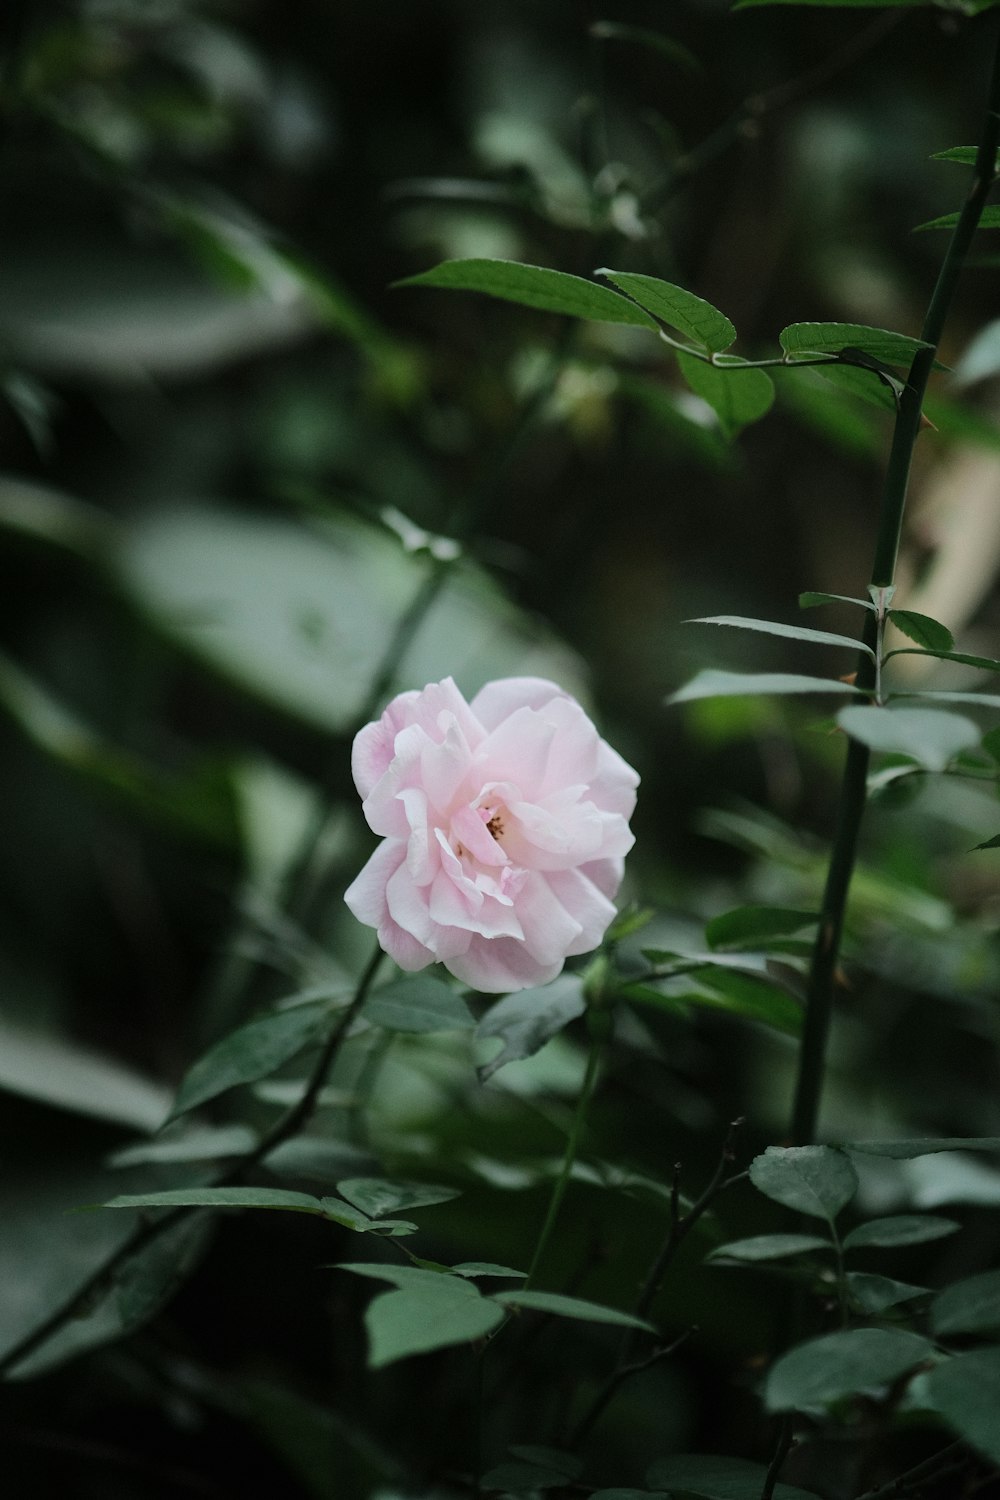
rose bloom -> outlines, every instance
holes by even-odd
[[[566,958],[595,949],[615,914],[612,900],[621,882],[624,856],[635,842],[627,824],[635,804],[638,775],[603,739],[577,702],[551,682],[535,678],[510,678],[488,683],[468,704],[450,677],[393,699],[379,720],[361,729],[353,744],[352,769],[368,823],[383,840],[344,897],[358,920],[377,929],[380,944],[403,970],[414,971],[440,960],[460,980],[482,992],[507,992],[547,983],[560,973]]]

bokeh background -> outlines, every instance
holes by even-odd
[[[448,257],[507,257],[587,276],[604,265],[673,279],[727,311],[746,355],[771,355],[786,323],[830,318],[918,333],[944,241],[913,227],[960,205],[966,169],[931,154],[974,142],[985,92],[988,16],[785,7],[729,12],[722,0],[470,4],[457,0],[8,0],[0,20],[0,631],[0,894],[1,1342],[9,1347],[57,1304],[125,1231],[115,1216],[65,1212],[176,1169],[117,1154],[161,1124],[178,1077],[203,1047],[293,987],[350,980],[367,952],[339,897],[371,845],[349,786],[349,738],[392,691],[452,674],[467,693],[498,674],[545,674],[580,695],[643,780],[627,896],[656,911],[649,931],[663,943],[742,901],[815,902],[843,745],[814,712],[745,700],[667,710],[663,699],[701,664],[848,672],[851,658],[680,622],[716,612],[795,620],[800,589],[865,592],[892,411],[804,372],[779,372],[773,412],[730,440],[651,334],[398,283]],[[176,1252],[182,1292],[153,1323],[99,1306],[8,1393],[4,1429],[22,1494],[228,1495],[266,1484],[290,1496],[394,1495],[474,1465],[448,1416],[464,1402],[465,1369],[443,1357],[366,1377],[360,1295],[317,1267],[355,1253],[316,1228],[257,1215]],[[966,853],[1000,825],[991,790],[954,780],[874,807],[854,907],[826,1133],[996,1133],[997,853]],[[454,1175],[467,1195],[425,1215],[438,1251],[522,1264],[582,1065],[572,1033],[500,1090],[478,1091],[462,1046],[409,1041],[356,1065],[368,1092],[363,1140],[326,1111],[327,1171],[364,1160]],[[983,234],[956,301],[919,451],[899,585],[907,603],[946,620],[964,649],[997,655],[1000,467],[996,252]],[[663,1184],[677,1158],[697,1185],[736,1113],[749,1115],[747,1149],[783,1135],[794,1044],[746,1017],[751,1002],[732,991],[690,1014],[646,1010],[627,1019],[599,1101],[591,1151]],[[752,1284],[698,1272],[699,1246],[660,1311],[668,1326],[702,1326],[683,1371],[658,1366],[609,1425],[598,1465],[723,1438],[735,1452],[758,1442],[752,1363],[771,1335]],[[563,1280],[624,1302],[658,1236],[654,1188],[615,1194],[594,1180],[574,1184]],[[975,1230],[964,1255],[989,1255],[1000,1173],[899,1170],[867,1183],[871,1205],[958,1203]],[[534,1440],[539,1388],[568,1401],[554,1348],[539,1340],[496,1401],[508,1413],[485,1441]],[[220,1104],[217,1120],[267,1118],[267,1093]],[[855,630],[849,606],[814,623]],[[583,1339],[583,1368],[606,1347]]]

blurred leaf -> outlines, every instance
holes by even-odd
[[[590,24],[589,34],[599,40],[614,40],[637,45],[659,53],[669,61],[691,72],[700,73],[704,71],[698,59],[684,46],[660,32],[645,27],[629,25],[603,20],[599,20]]]
[[[724,968],[708,962],[693,973],[703,989],[685,991],[681,997],[687,1004],[724,1010],[728,1013],[771,1026],[790,1035],[798,1035],[802,1026],[802,1006],[800,1000],[778,984],[775,976],[757,975]]]
[[[712,617],[700,617],[688,620],[683,623],[702,623],[726,626],[778,636],[813,644],[834,645],[846,647],[855,651],[863,651],[874,660],[874,650],[853,637],[776,622],[738,616],[723,615]]]
[[[373,992],[366,1001],[361,1013],[363,1018],[371,1024],[390,1031],[408,1033],[429,1033],[473,1028],[475,1022],[465,1002],[450,984],[426,975],[417,974],[399,978]]]
[[[801,695],[819,693],[828,693],[856,696],[858,691],[853,685],[834,679],[825,679],[795,674],[773,673],[742,673],[713,669],[703,669],[689,682],[665,699],[668,705],[676,704],[703,698],[767,694]]]
[[[978,1152],[1000,1153],[1000,1137],[943,1137],[907,1139],[892,1141],[867,1141],[843,1143],[842,1149],[894,1159],[911,1159],[931,1154],[964,1150]]]
[[[234,807],[227,779],[212,766],[195,767],[185,776],[170,776],[106,740],[34,680],[22,668],[0,653],[0,711],[8,715],[26,738],[53,761],[120,800],[144,817],[215,844],[231,846],[236,842]]]
[[[326,1197],[319,1199],[307,1194],[283,1189],[252,1187],[208,1187],[165,1190],[153,1193],[120,1195],[99,1206],[112,1209],[151,1209],[175,1207],[234,1208],[250,1208],[301,1212],[321,1216],[347,1228],[360,1232],[372,1231],[394,1235],[414,1232],[417,1227],[404,1221],[388,1220],[372,1221],[368,1216],[339,1198]]]
[[[257,1081],[271,1074],[305,1047],[318,1039],[331,1015],[329,1002],[316,1001],[266,1015],[241,1027],[220,1040],[192,1065],[182,1080],[170,1113],[171,1120],[193,1109],[233,1087]]]
[[[185,1282],[205,1250],[211,1227],[205,1218],[192,1217],[168,1228],[138,1253],[129,1257],[114,1275],[107,1290],[82,1314],[65,1322],[28,1357],[13,1367],[11,1378],[18,1380],[36,1377],[85,1352],[129,1334],[147,1323]]]
[[[352,1178],[336,1183],[338,1194],[370,1217],[377,1218],[384,1214],[443,1203],[460,1196],[460,1190],[451,1187],[429,1184],[393,1182],[380,1179]]]
[[[495,1301],[509,1308],[521,1308],[569,1318],[655,1332],[655,1326],[643,1319],[617,1309],[606,1307],[586,1300],[551,1292],[527,1290],[514,1290],[495,1294]]]
[[[471,1281],[448,1276],[437,1276],[434,1282],[392,1291],[375,1297],[366,1310],[365,1321],[369,1339],[369,1367],[377,1370],[404,1357],[482,1338],[504,1320],[504,1310],[494,1302],[482,1297]]]
[[[768,1471],[766,1466],[743,1459],[704,1455],[677,1455],[656,1460],[646,1472],[649,1486],[683,1492],[700,1500],[760,1500]],[[789,1484],[776,1483],[772,1492],[773,1500],[816,1500],[814,1493]]]
[[[503,260],[469,259],[447,261],[429,271],[395,282],[394,287],[421,286],[479,292],[537,309],[579,318],[657,328],[655,321],[628,299],[585,279],[552,269]]]
[[[681,287],[654,277],[603,268],[594,273],[606,278],[658,320],[708,351],[720,352],[728,348],[736,339],[736,331],[730,320],[710,303]]]
[[[486,1262],[464,1262],[451,1267],[453,1274],[468,1277],[512,1277],[520,1279],[525,1278],[527,1273],[511,1269],[511,1268]]]
[[[152,1140],[127,1147],[115,1152],[108,1160],[111,1166],[121,1168],[148,1163],[164,1163],[212,1161],[231,1156],[243,1156],[251,1152],[258,1142],[258,1135],[246,1125],[232,1124],[216,1126],[201,1126],[171,1131]]]
[[[1000,833],[985,841],[974,846],[972,852],[1000,847]]]
[[[955,1233],[960,1227],[956,1222],[936,1215],[921,1215],[907,1214],[867,1221],[848,1232],[843,1239],[843,1249],[878,1248],[894,1248],[929,1242]]]
[[[711,948],[767,947],[767,939],[798,933],[804,928],[816,926],[818,914],[814,912],[765,906],[744,906],[725,913],[709,921],[705,929],[706,940]]]
[[[535,1492],[551,1488],[564,1488],[568,1477],[558,1470],[529,1462],[507,1461],[496,1466],[482,1475],[479,1484],[483,1491],[503,1491],[507,1496],[514,1492]]]
[[[996,709],[1000,707],[1000,695],[978,692],[957,691],[938,689],[925,689],[918,692],[896,692],[892,694],[893,701],[916,698],[923,703],[953,703],[968,704],[976,707]]]
[[[926,1339],[910,1332],[873,1328],[859,1328],[826,1335],[799,1345],[778,1359],[769,1372],[765,1388],[765,1402],[770,1411],[808,1411],[831,1405],[847,1396],[879,1391],[934,1354],[934,1346]]]
[[[555,1035],[585,1011],[582,980],[578,975],[564,974],[548,985],[511,994],[490,1007],[477,1027],[476,1041],[498,1038],[504,1043],[499,1053],[488,1062],[477,1069],[479,1080],[484,1083],[506,1064],[533,1056]]]
[[[931,1307],[931,1330],[937,1338],[946,1338],[955,1334],[1000,1332],[1000,1270],[991,1270],[962,1280],[945,1287],[935,1298]]]
[[[799,594],[798,601],[801,608],[810,608],[831,603],[848,603],[860,605],[871,612],[876,612],[874,604],[870,600],[822,592],[808,591]]]
[[[1000,318],[982,327],[965,350],[955,366],[953,378],[955,383],[964,386],[985,379],[989,379],[1000,371]]]
[[[915,354],[921,349],[928,349],[933,346],[921,340],[885,330],[848,323],[819,323],[807,322],[790,325],[781,332],[779,339],[782,349],[793,359],[807,355],[840,354],[848,350],[858,350],[883,363],[909,366]]]
[[[951,148],[942,152],[932,153],[930,160],[941,160],[950,161],[970,166],[975,165],[979,150],[977,146]]]
[[[437,564],[405,552],[386,530],[338,513],[314,529],[270,516],[225,511],[205,505],[198,509],[168,508],[145,514],[127,529],[115,565],[121,587],[166,636],[214,671],[264,702],[328,733],[355,728],[403,616]],[[547,676],[573,686],[574,659],[550,635],[506,601],[496,586],[463,561],[453,567],[420,631],[410,634],[397,672],[400,683],[429,682],[453,673],[462,686],[517,672]]]
[[[931,1289],[902,1282],[876,1274],[861,1272],[848,1272],[846,1278],[848,1289],[852,1300],[861,1313],[867,1316],[877,1316],[890,1308],[929,1294]]]
[[[959,752],[979,744],[980,731],[972,721],[959,715],[931,709],[866,705],[841,709],[837,715],[837,723],[852,738],[881,753],[905,754],[929,771],[944,771]]]
[[[53,488],[37,484],[12,474],[0,474],[0,526],[44,544],[60,547],[90,562],[100,563],[114,539],[115,527],[104,513],[87,503]]]
[[[55,1034],[22,1029],[0,1018],[0,1089],[63,1109],[149,1132],[160,1126],[170,1102],[169,1090],[134,1071],[117,1060]]]
[[[725,435],[731,439],[745,426],[761,418],[768,412],[774,401],[774,384],[763,370],[741,367],[737,364],[728,364],[722,368],[679,351],[677,355],[678,365],[690,389],[713,409]]]
[[[928,1375],[927,1390],[932,1406],[963,1439],[993,1462],[1000,1462],[1000,1348],[990,1347],[959,1355],[937,1366]]]
[[[904,647],[894,649],[886,654],[886,661],[899,654],[918,654],[994,672],[1000,672],[1000,660],[955,651],[948,649],[921,649]],[[972,696],[966,695],[959,701],[975,701]]]
[[[589,1500],[671,1500],[665,1492],[646,1489],[622,1488],[603,1489],[590,1495]]]
[[[707,1257],[708,1261],[728,1261],[751,1264],[789,1257],[818,1250],[829,1251],[833,1248],[830,1240],[803,1234],[767,1234],[729,1242],[714,1247]]]
[[[916,226],[914,231],[919,231],[954,228],[957,224],[960,216],[959,212],[953,212]],[[978,223],[978,229],[991,229],[1000,228],[1000,205],[987,205],[983,210]]]
[[[857,1175],[849,1159],[843,1152],[831,1147],[814,1145],[787,1148],[771,1147],[751,1162],[749,1173],[754,1186],[768,1197],[800,1213],[823,1219],[832,1224],[838,1214],[852,1199],[858,1188]]]
[[[834,387],[838,394],[844,393],[868,406],[895,414],[903,383],[887,369],[873,368],[830,360],[814,367],[804,366],[800,369],[790,365],[793,380],[797,382],[811,378],[829,393],[830,387]]]
[[[941,623],[926,615],[910,610],[893,609],[888,610],[889,616],[895,627],[919,646],[935,652],[951,652],[954,648],[954,639],[950,631]],[[995,667],[1000,671],[1000,662]]]

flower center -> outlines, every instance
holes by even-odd
[[[497,842],[500,840],[504,832],[504,824],[499,810],[494,810],[486,824],[487,830]]]

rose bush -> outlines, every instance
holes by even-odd
[[[547,983],[561,971],[566,958],[597,947],[616,911],[612,903],[622,878],[624,857],[634,841],[627,823],[635,804],[638,775],[601,737],[578,703],[554,684],[537,678],[510,678],[489,683],[468,704],[451,678],[395,697],[379,720],[359,731],[352,750],[352,770],[369,825],[383,840],[344,897],[357,919],[377,929],[381,945],[403,969],[413,971],[439,960],[459,979],[482,992],[505,992]]]

